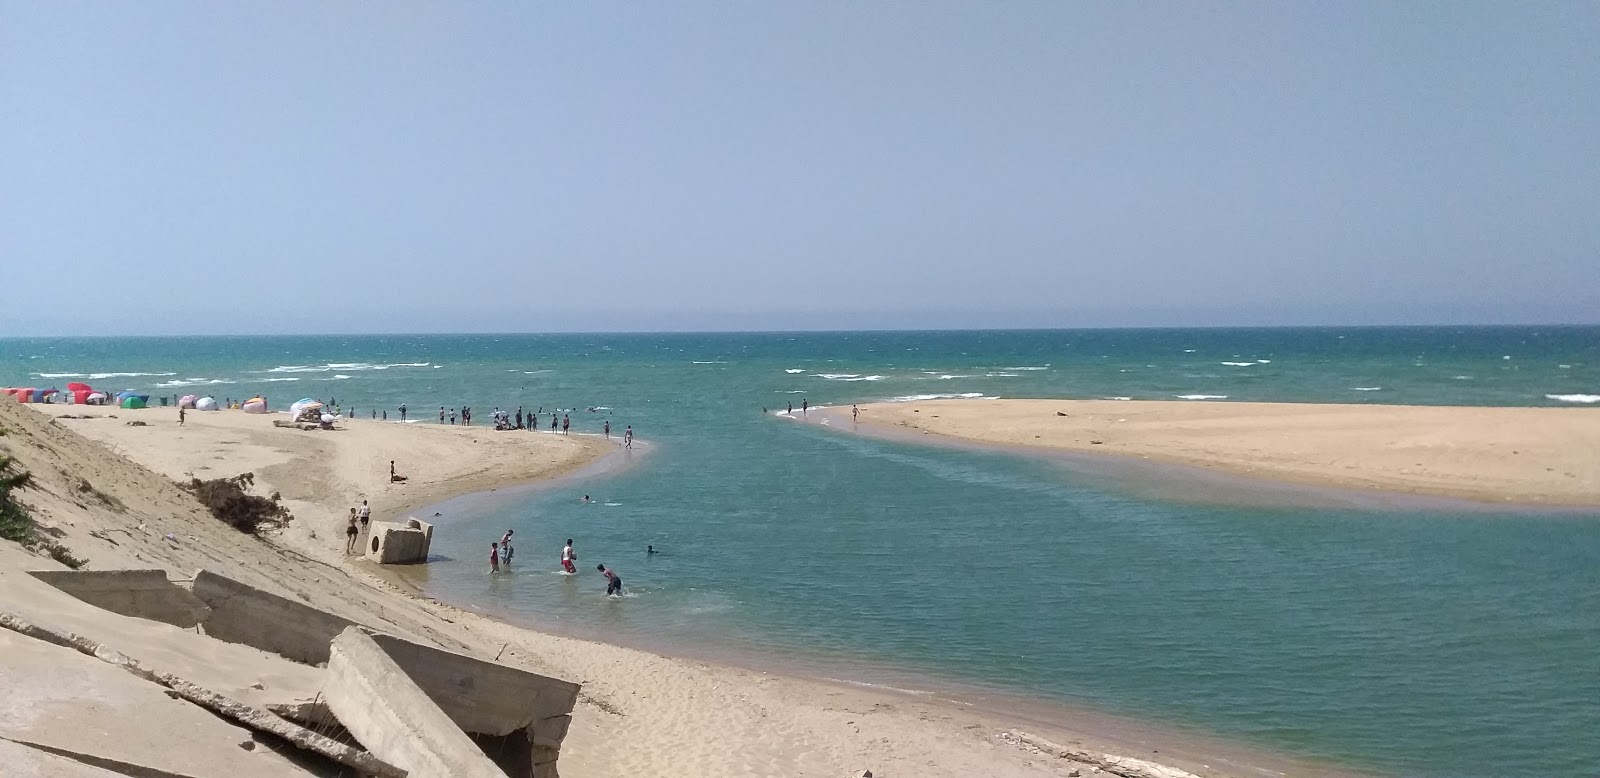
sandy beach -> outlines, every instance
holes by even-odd
[[[846,776],[867,768],[881,776],[1014,776],[1095,774],[1097,765],[1052,755],[1048,741],[1082,752],[1111,756],[1124,776],[1335,774],[1339,771],[1278,758],[1216,740],[1043,704],[987,707],[940,698],[682,659],[518,628],[412,594],[342,553],[344,519],[349,507],[367,498],[379,520],[449,496],[570,473],[614,453],[616,445],[595,437],[518,433],[434,425],[356,421],[330,432],[275,428],[268,417],[231,412],[191,413],[181,427],[174,410],[0,405],[1,447],[36,473],[42,486],[26,495],[36,517],[94,569],[160,566],[180,577],[201,567],[415,639],[583,684],[583,692],[559,762],[564,776],[699,775]],[[254,471],[259,493],[280,492],[296,517],[288,529],[261,539],[247,537],[211,518],[169,479],[228,476]],[[389,460],[409,481],[388,483]],[[70,486],[80,472],[94,491]],[[40,567],[55,566],[49,559],[30,557]],[[83,493],[105,495],[105,501],[84,500]]]
[[[1222,402],[1013,399],[958,399],[861,405],[859,422],[864,430],[894,431],[985,444],[1113,456],[1195,467],[1292,484],[1463,499],[1485,503],[1574,507],[1600,506],[1600,413],[1582,408],[1449,407]],[[824,409],[818,416],[836,427],[850,428],[850,407]]]

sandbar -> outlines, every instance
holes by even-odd
[[[1226,402],[1033,399],[953,399],[860,405],[859,423],[863,429],[894,430],[984,444],[1113,456],[1203,468],[1285,483],[1464,499],[1482,503],[1583,508],[1600,506],[1600,411],[1579,408],[1465,407]],[[833,407],[822,412],[839,428],[853,422],[849,407]]]

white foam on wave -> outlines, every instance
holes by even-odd
[[[262,379],[266,382],[293,382],[301,380],[299,377],[288,377],[286,378],[274,378]]]
[[[1019,377],[1019,373],[1007,372],[989,372],[984,375],[987,377]]]
[[[1457,375],[1453,376],[1453,380],[1473,380],[1473,377],[1468,375]]]
[[[336,374],[331,378],[326,380],[347,380],[352,378],[352,376],[347,374]]]
[[[1243,367],[1253,366],[1255,362],[1243,362],[1225,361],[1219,363],[1223,365]]]
[[[730,364],[726,361],[694,361],[691,363],[700,365],[715,364]]]
[[[169,381],[156,384],[157,387],[170,388],[197,385],[216,385],[233,384],[237,382],[223,379],[188,378],[190,379],[176,379]]]
[[[1383,388],[1380,386],[1375,386],[1373,387],[1351,387],[1351,390],[1356,391],[1378,391]]]
[[[978,392],[970,392],[968,393],[950,393],[909,395],[890,398],[889,402],[911,402],[944,399],[997,399]]]
[[[1000,369],[1007,371],[1043,371],[1052,369],[1048,364],[1044,366],[1025,366],[1005,367]]]
[[[881,380],[885,377],[881,375],[868,375],[864,376],[857,374],[817,374],[815,376],[829,380],[852,382],[863,381],[876,381]]]
[[[419,363],[327,363],[320,365],[282,365],[263,371],[249,371],[256,374],[265,373],[320,373],[340,371],[354,371],[387,370],[392,368],[419,367],[439,367],[427,362]]]
[[[1560,369],[1569,369],[1573,366],[1569,364],[1559,364],[1558,367]]]
[[[804,369],[794,368],[796,369],[785,369],[784,373],[791,374],[797,374],[805,372]]]
[[[1255,361],[1260,364],[1270,364],[1272,360],[1259,359]]]
[[[1108,397],[1101,398],[1105,400],[1122,401],[1130,401],[1134,398],[1127,396],[1112,396]]]
[[[1225,395],[1193,394],[1187,394],[1185,395],[1177,395],[1176,397],[1180,399],[1193,400],[1203,400],[1226,399],[1229,397]]]
[[[102,372],[104,373],[74,374],[40,374],[41,377],[85,377],[91,380],[126,377],[167,377],[176,376],[176,372]]]
[[[974,377],[969,375],[955,374],[941,374],[937,376],[941,380],[964,379]]]
[[[1562,402],[1588,404],[1600,403],[1600,395],[1590,394],[1547,394],[1544,396],[1548,399]]]

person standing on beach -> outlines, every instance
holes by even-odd
[[[611,430],[611,426],[609,420],[605,420],[603,428],[605,438],[609,440]]]
[[[563,413],[561,429],[564,434],[569,434],[570,430],[570,417]]]
[[[346,554],[352,554],[355,552],[359,530],[357,526],[357,517],[356,508],[352,507],[348,522],[346,531],[347,539]]]
[[[576,573],[576,569],[574,563],[577,557],[573,547],[573,539],[567,539],[561,555],[561,563],[563,570],[567,573]]]
[[[859,418],[859,409],[857,405],[853,403],[852,408],[852,414],[853,422],[858,422]]]
[[[516,411],[515,416],[515,428],[519,430],[524,429],[524,416],[522,408],[519,406]]]
[[[553,432],[557,431],[558,428],[559,420],[554,412],[552,412],[551,425],[550,429],[552,433]]]
[[[500,566],[499,548],[498,543],[491,543],[491,550],[489,555],[490,573],[495,573],[499,572]]]
[[[623,587],[622,579],[616,574],[614,570],[608,569],[604,564],[599,564],[596,569],[603,573],[607,580],[607,585],[606,596],[621,595]]]
[[[439,410],[438,419],[441,425],[445,423],[446,415],[446,411],[444,406],[441,406]]]
[[[804,416],[808,411],[809,404],[808,400],[804,399],[802,401],[802,411]]]
[[[455,426],[457,422],[457,413],[455,409],[452,409],[449,414],[450,418],[450,425]]]
[[[633,440],[633,433],[631,425],[627,425],[624,436],[625,448],[631,449]]]
[[[786,415],[792,415],[792,401],[787,403],[787,408]]]
[[[370,522],[371,510],[366,499],[364,499],[361,504],[356,510],[356,514],[363,531],[367,530]]]
[[[407,407],[405,403],[401,403],[398,409],[400,416],[400,420],[404,422],[406,419],[407,411]],[[385,412],[385,420],[386,418],[386,410]]]
[[[182,427],[185,423],[185,408],[179,406],[179,423]]]

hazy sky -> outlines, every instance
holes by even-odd
[[[1166,3],[984,2],[704,3],[0,2],[0,334],[610,330],[1353,323],[1600,322],[1600,3]]]

